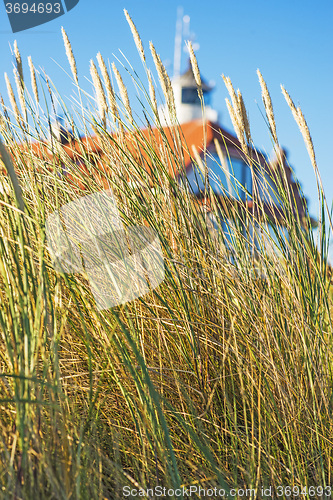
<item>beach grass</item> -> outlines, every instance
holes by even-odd
[[[332,295],[328,248],[331,223],[310,134],[303,114],[283,90],[306,143],[317,181],[320,210],[318,217],[318,241],[313,237],[313,223],[305,203],[300,217],[295,211],[294,195],[284,175],[284,160],[276,131],[273,107],[263,76],[259,74],[270,137],[278,158],[274,167],[280,170],[273,195],[282,201],[278,216],[264,212],[259,192],[273,205],[271,188],[261,179],[242,94],[235,91],[229,78],[225,80],[230,95],[229,108],[239,143],[253,176],[253,194],[238,186],[257,210],[241,210],[230,197],[225,197],[223,215],[207,174],[207,151],[199,158],[185,143],[176,121],[174,100],[170,79],[152,44],[152,68],[133,21],[126,13],[148,79],[144,83],[125,60],[123,68],[109,65],[100,54],[91,65],[92,88],[90,96],[81,87],[71,43],[63,30],[75,93],[72,106],[66,106],[50,77],[40,73],[29,58],[31,82],[20,77],[19,55],[14,86],[7,75],[8,105],[2,100],[0,119],[1,144],[0,243],[0,387],[0,499],[124,499],[124,493],[161,487],[170,490],[166,498],[182,498],[173,491],[192,488],[192,498],[200,498],[195,488],[224,490],[226,499],[230,489],[248,489],[247,498],[268,498],[263,492],[269,487],[275,499],[280,486],[290,486],[293,498],[311,498],[310,486],[319,498],[332,485]],[[69,274],[56,272],[50,256],[45,226],[48,215],[69,202],[106,188],[112,189],[125,226],[148,225],[158,234],[164,258],[165,278],[161,285],[135,301],[98,311],[85,272]],[[56,102],[71,129],[72,145],[76,142],[76,160],[69,155],[50,125]],[[143,134],[141,121],[133,111],[121,73],[127,71],[133,80],[147,125],[159,129],[158,137]],[[198,175],[205,182],[200,204],[185,176],[184,151],[190,152]],[[171,141],[160,124],[155,101],[164,96],[173,126]],[[194,52],[190,52],[200,94],[200,82]],[[103,152],[103,162],[96,156],[94,141]],[[88,133],[94,138],[88,143],[81,138]],[[225,171],[225,158],[221,158],[221,172]],[[170,171],[180,172],[181,182]]]

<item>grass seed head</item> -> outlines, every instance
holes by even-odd
[[[97,55],[97,59],[103,78],[105,87],[110,110],[113,117],[114,121],[116,120],[118,116],[118,112],[116,100],[114,90],[112,86],[111,79],[104,60],[100,52]]]
[[[236,118],[239,122],[239,126],[241,126],[242,118],[241,108],[240,107],[238,98],[235,90],[231,81],[230,77],[225,77],[223,74],[222,77],[227,89],[230,96],[232,105],[234,109]]]
[[[25,98],[24,93],[24,89],[22,85],[22,81],[20,78],[19,72],[18,72],[17,68],[13,68],[14,77],[16,85],[18,98],[20,103],[21,110],[25,120],[26,123],[27,121],[27,110]]]
[[[168,74],[162,62],[160,57],[157,53],[154,45],[150,41],[150,48],[159,79],[161,87],[167,103],[169,110],[170,116],[176,116],[176,111],[174,95],[172,84]]]
[[[262,92],[262,98],[271,132],[275,143],[278,144],[278,140],[277,136],[275,119],[272,102],[271,97],[269,92],[265,81],[259,69],[257,69],[257,73]]]
[[[157,72],[161,87],[164,95],[167,100],[168,98],[168,94],[167,83],[165,79],[165,74],[166,72],[159,55],[158,55],[154,46],[152,42],[150,42],[150,48],[151,52]]]
[[[5,79],[7,90],[8,95],[11,106],[14,113],[15,118],[18,123],[20,122],[22,117],[21,116],[18,108],[13,89],[8,76],[6,72],[5,75]]]
[[[147,72],[149,88],[149,93],[153,111],[156,115],[158,110],[157,105],[155,89],[152,78],[152,74],[150,70],[147,71]]]
[[[21,84],[23,85],[24,80],[23,77],[23,71],[22,60],[20,52],[18,48],[17,42],[15,39],[14,44],[14,53],[16,62],[16,66],[19,76]]]
[[[61,28],[65,49],[66,53],[71,69],[75,82],[78,83],[78,75],[76,63],[71,44],[68,37],[66,32],[63,27]]]
[[[295,105],[286,89],[281,85],[281,89],[284,96],[287,102],[287,103],[291,110],[294,118],[297,124],[300,126],[298,113]]]
[[[140,37],[137,29],[127,10],[125,8],[124,10],[125,16],[130,27],[133,37],[135,43],[141,59],[144,64],[146,60],[145,55],[145,54],[141,38]]]
[[[303,113],[300,107],[298,107],[297,110],[298,117],[299,123],[298,121],[299,127],[301,132],[309,155],[311,160],[311,162],[315,170],[317,170],[317,163],[312,139],[309,128]]]
[[[239,89],[237,91],[237,96],[240,110],[241,110],[242,117],[242,121],[244,125],[244,129],[246,138],[249,145],[251,142],[251,136],[249,120],[243,97]]]
[[[247,156],[248,154],[248,148],[246,142],[244,138],[244,129],[239,119],[234,108],[228,98],[226,98],[226,102],[229,114],[235,131],[238,139],[241,145],[243,151]]]
[[[200,73],[197,61],[197,59],[194,52],[192,43],[193,42],[189,41],[186,44],[187,48],[189,52],[190,60],[192,69],[197,86],[201,89],[202,85],[202,82]]]
[[[30,55],[28,58],[28,63],[30,71],[31,83],[32,88],[36,103],[38,106],[39,101],[38,86],[37,88],[36,74],[32,59]]]
[[[134,123],[133,119],[132,110],[131,108],[129,99],[127,89],[119,72],[114,63],[112,63],[112,69],[116,79],[119,90],[120,95],[126,111],[128,115],[129,119],[132,124]]]
[[[107,106],[106,99],[104,91],[101,80],[95,64],[92,59],[90,62],[90,71],[95,91],[96,96],[96,100],[100,116],[102,121],[105,122],[106,115],[107,111]]]

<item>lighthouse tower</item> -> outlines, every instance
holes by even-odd
[[[198,92],[198,88],[195,79],[190,62],[189,67],[185,73],[172,79],[172,86],[174,94],[177,119],[180,124],[203,118],[214,123],[218,121],[218,112],[211,107],[211,94],[214,87],[205,82],[205,80],[201,78],[202,82],[202,89],[205,107],[204,117]],[[163,125],[170,125],[168,109],[166,105],[162,105],[159,110],[160,120]]]
[[[181,57],[183,49],[189,55],[187,46],[183,46],[183,39],[194,41],[195,36],[190,30],[190,17],[187,15],[183,16],[183,9],[178,7],[177,17],[174,56],[174,62],[173,66],[174,74],[171,82],[175,99],[176,114],[178,122],[181,124],[200,119],[204,119],[214,123],[218,122],[218,112],[211,107],[211,96],[214,86],[209,84],[201,77],[205,109],[204,116],[203,114],[197,86],[189,58],[188,61],[188,69],[181,75]],[[162,125],[170,125],[171,123],[167,106],[163,105],[159,107],[159,117]],[[193,43],[193,49],[198,50],[201,46],[197,43]]]

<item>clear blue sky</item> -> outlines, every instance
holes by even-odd
[[[68,70],[60,29],[63,24],[74,47],[81,83],[89,90],[85,76],[89,78],[89,61],[100,50],[106,59],[115,60],[114,54],[120,57],[119,48],[141,73],[141,63],[123,13],[124,7],[128,10],[137,26],[146,49],[151,39],[172,75],[172,67],[177,7],[182,6],[191,19],[191,29],[200,45],[197,55],[202,74],[205,78],[217,82],[212,104],[221,112],[221,124],[228,129],[232,129],[225,105],[226,90],[220,75],[230,76],[235,86],[242,91],[249,112],[253,136],[257,147],[271,152],[271,143],[258,107],[262,108],[260,92],[256,71],[259,66],[269,87],[276,115],[278,132],[281,144],[289,150],[289,159],[309,201],[311,214],[316,216],[318,208],[314,175],[300,134],[280,90],[281,82],[287,88],[296,104],[300,104],[310,127],[329,205],[333,202],[332,122],[333,110],[332,90],[333,86],[333,5],[332,1],[294,0],[269,1],[265,0],[239,0],[235,2],[216,0],[205,2],[182,0],[126,0],[80,0],[79,4],[69,13],[45,25],[12,35],[3,2],[0,6],[0,93],[6,95],[3,73],[12,74],[12,58],[9,47],[17,39],[23,58],[31,55],[36,66],[44,68],[50,76],[63,96],[71,96],[72,88],[69,79],[56,63]],[[183,69],[187,58],[183,56]]]

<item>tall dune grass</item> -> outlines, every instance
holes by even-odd
[[[309,133],[300,111],[291,108],[304,136],[315,169],[321,210],[319,217],[319,246],[313,238],[311,218],[305,205],[302,217],[295,214],[293,194],[286,181],[270,97],[260,73],[269,129],[278,158],[275,194],[283,203],[278,219],[264,213],[259,191],[273,204],[271,189],[261,178],[243,99],[226,80],[231,97],[229,104],[238,137],[253,176],[254,194],[245,193],[254,209],[244,211],[226,196],[221,217],[220,202],[209,185],[205,162],[192,153],[198,176],[205,179],[204,205],[197,202],[185,175],[184,152],[187,147],[176,124],[171,82],[153,45],[153,61],[174,125],[171,143],[160,125],[156,107],[157,90],[135,26],[127,15],[147,76],[147,88],[130,66],[126,67],[138,92],[147,125],[160,128],[160,145],[155,145],[153,135],[144,135],[134,114],[119,69],[112,66],[119,93],[111,85],[112,77],[100,54],[91,68],[96,99],[83,91],[68,36],[63,32],[77,98],[69,110],[49,77],[40,75],[29,58],[31,82],[16,79],[23,105],[21,112],[11,94],[13,109],[2,102],[0,120],[2,143],[0,270],[1,373],[0,470],[1,499],[123,499],[123,486],[148,489],[160,485],[169,489],[192,486],[253,489],[247,498],[265,498],[261,489],[271,487],[274,499],[279,485],[298,487],[329,487],[332,483],[332,297],[328,250],[330,220]],[[115,194],[125,225],[147,224],[156,230],[163,248],[166,274],[164,282],[148,295],[112,309],[98,312],[85,273],[68,275],[55,272],[47,248],[45,222],[48,215],[67,202],[109,186]],[[49,127],[54,103],[58,102],[78,144],[77,159],[84,161],[85,171],[67,153]],[[88,130],[105,153],[103,162],[98,161],[92,143],[80,139]],[[170,172],[172,167],[182,174],[178,182]],[[229,234],[225,230],[224,220],[228,220]],[[39,154],[31,145],[40,144]]]

